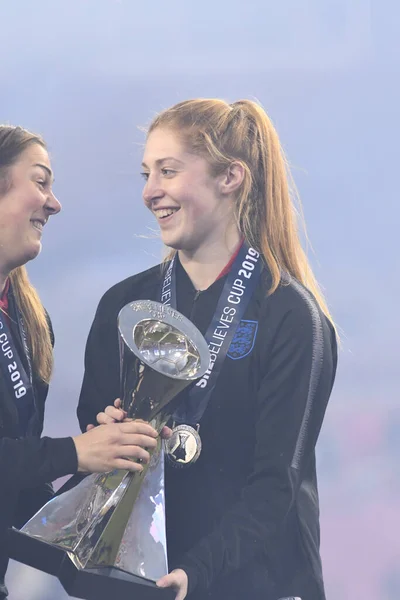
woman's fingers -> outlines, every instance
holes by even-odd
[[[121,423],[122,427],[128,426],[125,430],[130,433],[133,433],[131,424],[134,423],[134,432],[140,434],[151,437],[156,439],[158,436],[156,430],[147,423],[141,420],[134,420],[126,418],[126,412],[115,406],[120,404],[120,400],[117,399],[114,406],[108,405],[103,412],[98,413],[96,418],[99,425],[105,425],[117,422]],[[172,434],[172,430],[166,426],[161,429],[160,435],[162,439],[169,439]],[[156,443],[146,446],[152,449],[156,447]],[[87,431],[93,427],[92,425],[88,425]]]
[[[149,425],[143,422],[132,421],[127,423],[112,423],[104,427],[94,427],[85,433],[73,438],[75,444],[78,460],[79,471],[100,472],[106,472],[116,468],[127,469],[131,471],[141,471],[140,463],[148,463],[150,459],[150,451],[157,446],[157,432]]]
[[[126,412],[121,409],[110,405],[105,408],[105,414],[113,418],[117,421],[122,421],[126,416]]]
[[[121,431],[129,433],[141,434],[157,439],[158,435],[157,431],[150,425],[143,421],[136,420],[132,421],[127,421],[120,424],[121,428]]]
[[[166,426],[164,426],[161,431],[160,434],[161,438],[164,439],[169,439],[172,435],[172,429]]]
[[[126,416],[125,412],[120,409],[111,406],[107,406],[103,412],[98,413],[96,419],[98,424],[102,425],[103,424],[109,424],[115,422],[122,422]]]
[[[105,414],[105,412],[101,412],[97,414],[96,419],[96,420],[99,425],[102,425],[111,423],[115,422],[114,419],[113,419]]]
[[[116,469],[127,470],[131,472],[142,472],[144,468],[140,463],[135,462],[122,458],[118,459],[115,459],[114,464],[115,462],[115,467]]]
[[[146,449],[152,450],[156,448],[157,444],[157,440],[151,437],[145,435],[139,434],[128,434],[124,436],[121,442],[121,445],[128,446],[139,446]]]

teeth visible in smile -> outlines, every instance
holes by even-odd
[[[158,209],[153,212],[155,212],[157,217],[159,218],[163,218],[167,217],[171,215],[178,210],[178,208],[174,209],[170,208],[166,209]]]
[[[34,227],[41,231],[43,230],[43,224],[42,222],[37,220],[33,220],[32,223]]]

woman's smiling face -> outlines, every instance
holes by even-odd
[[[7,168],[4,182],[5,192],[0,197],[0,266],[9,270],[21,265],[34,258],[38,255],[41,249],[42,230],[50,215],[58,213],[61,209],[61,205],[55,197],[52,191],[53,178],[50,161],[47,151],[39,144],[34,143],[29,145],[20,155],[14,164]]]
[[[144,202],[155,216],[160,227],[162,240],[166,246],[179,250],[193,252],[216,237],[224,235],[228,224],[232,219],[232,201],[219,193],[220,179],[211,175],[209,163],[201,156],[191,153],[183,144],[179,136],[172,129],[157,128],[149,134],[145,148],[142,166],[146,182],[143,192]]]

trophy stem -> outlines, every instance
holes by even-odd
[[[91,549],[90,555],[84,567],[91,568],[114,565],[116,563],[122,540],[135,503],[140,491],[143,479],[147,472],[149,465],[147,463],[141,473],[127,473],[122,483],[124,487],[123,493],[118,495],[112,511],[109,511],[108,519],[99,514],[98,523],[93,523],[91,530],[85,537],[85,546]],[[114,510],[118,505],[118,511]]]
[[[103,486],[107,486],[107,478],[115,480],[116,475],[122,476],[121,482],[101,508],[94,518],[89,522],[77,540],[74,546],[69,553],[71,559],[78,568],[85,568],[90,566],[94,566],[92,559],[93,553],[98,546],[104,531],[107,527],[115,514],[115,510],[124,497],[130,485],[133,474],[121,471],[116,474],[113,473],[107,474],[102,483]]]

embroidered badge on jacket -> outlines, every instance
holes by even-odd
[[[230,345],[227,355],[230,359],[236,360],[241,359],[250,354],[253,349],[258,328],[258,322],[250,320],[241,320],[238,326],[233,339]]]

